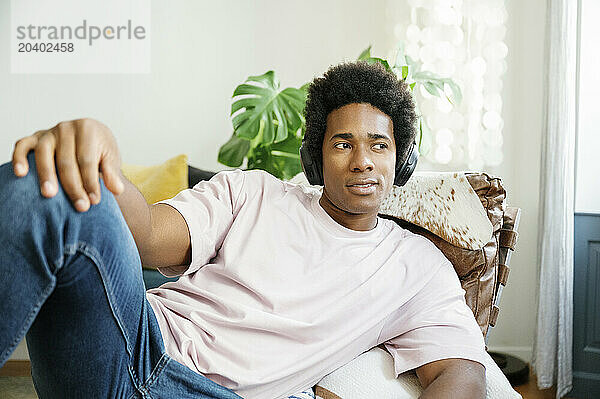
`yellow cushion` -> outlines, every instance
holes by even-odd
[[[149,204],[173,197],[182,190],[188,188],[188,160],[187,155],[182,154],[168,160],[162,164],[153,166],[142,166],[123,164],[121,168],[123,175],[135,185]]]

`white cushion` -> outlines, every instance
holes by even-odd
[[[389,353],[383,349],[376,347],[364,353],[352,361],[336,370],[321,380],[316,387],[316,398],[321,399],[363,399],[367,398],[390,399],[417,399],[422,392],[422,388],[414,371],[406,372],[395,378],[393,359]],[[500,369],[488,354],[486,358],[486,399],[502,399],[523,398],[511,386],[509,382]]]

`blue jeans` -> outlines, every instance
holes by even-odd
[[[161,333],[153,311],[146,299],[140,260],[136,245],[114,197],[101,182],[101,203],[93,206],[85,213],[77,213],[61,186],[57,195],[50,199],[41,197],[33,152],[28,157],[30,167],[27,177],[16,178],[9,163],[0,166],[0,366],[4,364],[26,333],[34,386],[40,398],[241,398],[236,394],[170,358],[165,352]]]

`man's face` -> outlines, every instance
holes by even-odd
[[[371,105],[364,103],[351,103],[331,112],[327,118],[327,125],[322,148],[323,158],[324,195],[336,207],[345,212],[356,214],[377,214],[382,200],[389,194],[394,180],[396,156],[396,148],[393,133],[393,122],[389,116]]]

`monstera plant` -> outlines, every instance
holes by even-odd
[[[231,111],[233,130],[232,137],[219,149],[218,162],[230,167],[240,167],[247,158],[247,169],[262,169],[283,180],[288,180],[302,171],[299,150],[305,130],[305,123],[303,112],[306,101],[308,82],[299,88],[290,87],[280,90],[280,84],[273,71],[269,71],[262,75],[249,77],[234,90]],[[371,57],[371,45],[360,54],[358,59],[371,63],[379,63],[386,69],[408,84],[412,91],[418,86],[423,86],[426,91],[435,96],[445,96],[453,104],[460,103],[462,97],[460,88],[450,79],[440,77],[428,71],[421,71],[421,64],[405,55],[402,46],[399,47],[393,66],[386,59]],[[421,155],[427,154],[431,146],[431,136],[423,119],[419,117],[419,136],[417,141]]]
[[[245,83],[237,86],[233,94],[234,101],[232,105],[231,112],[234,131],[229,141],[222,146],[219,151],[218,160],[222,164],[233,167],[239,167],[243,162],[244,158],[248,158],[247,169],[262,169],[281,179],[287,180],[302,171],[300,163],[299,150],[303,136],[305,123],[302,115],[306,100],[306,85],[298,89],[291,87],[280,90],[280,84],[273,71],[269,71],[262,75],[248,77]]]

